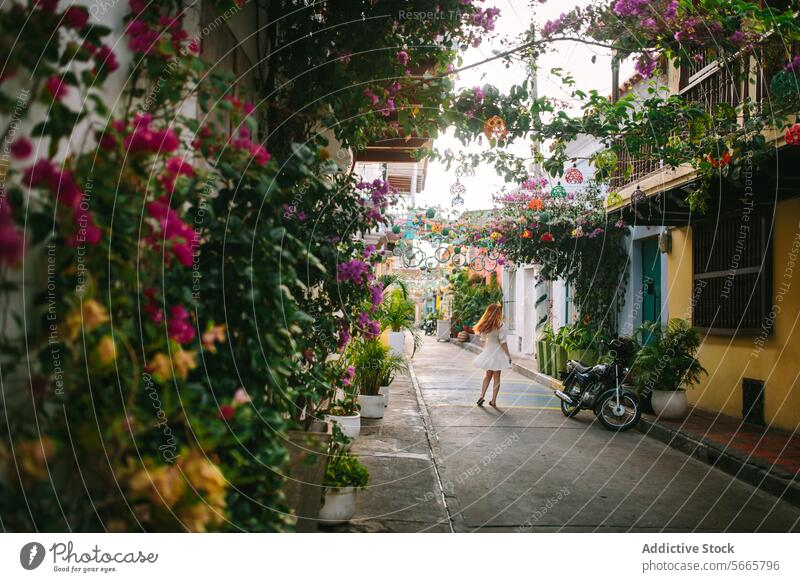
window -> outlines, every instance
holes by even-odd
[[[507,328],[509,332],[515,332],[515,316],[516,278],[516,271],[507,271],[507,276],[508,284],[505,293],[503,309]]]
[[[772,253],[770,235],[772,212],[768,211],[745,211],[737,215],[697,223],[692,227],[693,275],[692,317],[694,325],[712,333],[730,335],[741,332],[754,333],[761,332],[772,303]]]

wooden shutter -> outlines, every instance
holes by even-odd
[[[693,281],[694,285],[692,317],[693,325],[711,333],[730,335],[737,333],[759,333],[764,331],[765,318],[771,309],[772,301],[772,255],[770,231],[772,224],[772,209],[765,211],[754,210],[748,215],[750,220],[744,220],[742,214],[722,218],[718,221],[702,221],[692,226]],[[771,325],[765,330],[771,334]]]

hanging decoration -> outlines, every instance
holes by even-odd
[[[631,195],[630,200],[633,205],[635,205],[645,200],[646,199],[646,195],[641,189],[640,185],[637,185],[637,187]]]
[[[486,120],[484,125],[483,132],[487,139],[495,141],[506,137],[508,133],[504,120],[499,115],[495,115]]]
[[[436,210],[433,208],[429,208],[426,212],[426,217],[429,219],[431,219],[435,217],[436,215]]]
[[[561,198],[565,197],[567,193],[566,190],[559,180],[557,184],[551,190],[551,197],[556,198]]]
[[[606,202],[607,206],[610,207],[619,205],[623,203],[623,199],[618,192],[611,192],[608,196]]]
[[[569,184],[575,185],[576,184],[582,184],[584,179],[583,175],[577,167],[576,163],[573,163],[573,166],[566,172],[565,177],[565,181]]]
[[[788,145],[796,146],[800,145],[800,117],[798,117],[795,122],[792,126],[788,128],[785,134],[785,140]]]
[[[466,189],[464,185],[460,183],[457,177],[456,183],[451,186],[450,191],[451,195],[453,196],[451,202],[452,206],[456,206],[463,205],[464,201],[463,194],[465,193]]]

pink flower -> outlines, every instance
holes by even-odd
[[[36,187],[40,185],[45,181],[48,180],[55,170],[53,164],[47,159],[40,159],[24,171],[22,179],[22,183],[29,187]]]
[[[187,267],[191,267],[194,259],[194,253],[199,245],[198,237],[195,231],[184,222],[170,206],[167,198],[163,197],[157,200],[147,203],[146,207],[149,214],[158,221],[162,238],[170,242],[173,254],[180,263]]]
[[[164,313],[155,299],[155,289],[149,288],[144,290],[144,294],[147,300],[144,305],[143,310],[150,318],[153,323],[160,324],[164,322]]]
[[[253,144],[250,151],[253,156],[256,163],[262,166],[269,162],[271,158],[271,154],[260,144]]]
[[[236,413],[235,408],[229,405],[222,405],[219,409],[220,416],[223,420],[228,421],[232,420],[235,416]]]
[[[194,176],[194,170],[192,166],[181,158],[176,156],[169,159],[166,163],[166,169],[170,174],[179,175]]]
[[[409,62],[409,56],[407,52],[403,50],[397,52],[396,56],[397,62],[404,66]]]
[[[27,158],[32,152],[32,144],[27,138],[21,137],[8,147],[12,157],[19,160]]]
[[[103,68],[108,72],[114,72],[119,68],[119,64],[113,51],[107,45],[101,45],[96,54],[95,55],[96,60],[101,68]]]
[[[245,115],[249,115],[253,113],[255,109],[254,105],[253,104],[249,102],[245,102],[243,105],[243,111]]]
[[[102,231],[94,222],[92,214],[87,210],[83,208],[83,205],[79,202],[74,212],[74,218],[77,229],[69,239],[68,244],[74,248],[84,243],[91,245],[95,245],[99,243],[102,237]]]
[[[46,89],[56,101],[60,101],[67,95],[67,87],[62,78],[56,76],[52,76],[46,81],[45,86]]]
[[[112,135],[108,134],[104,134],[101,138],[99,144],[102,149],[107,151],[111,151],[115,149],[117,144],[116,140]]]
[[[187,309],[182,305],[175,305],[170,310],[170,318],[167,323],[168,336],[180,344],[184,344],[190,342],[196,337],[196,330],[191,321],[190,315]]]
[[[89,19],[89,12],[83,6],[71,6],[64,12],[63,19],[66,26],[77,30],[81,30],[86,27]]]
[[[238,388],[235,392],[233,397],[233,401],[234,405],[242,405],[251,402],[251,398],[247,392],[244,388]]]

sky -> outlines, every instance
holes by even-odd
[[[539,95],[560,98],[568,98],[559,81],[549,73],[555,67],[560,67],[573,75],[580,89],[597,89],[602,93],[611,94],[610,54],[602,49],[581,44],[561,42],[540,59],[538,77]],[[515,38],[526,30],[533,19],[539,26],[576,6],[588,5],[590,0],[552,0],[544,4],[536,3],[534,15],[527,0],[495,0],[493,4],[502,10],[496,24],[497,40],[485,42],[478,48],[471,48],[464,54],[463,65],[480,61],[493,55],[493,50],[504,50],[498,39],[502,37]],[[525,78],[526,70],[522,63],[506,69],[502,59],[461,73],[457,82],[458,88],[468,88],[489,83],[504,91]],[[477,167],[475,177],[461,180],[467,189],[463,196],[465,203],[461,208],[469,210],[491,208],[491,196],[505,186],[511,188],[490,166]],[[432,162],[429,169],[426,187],[417,197],[417,206],[436,206],[451,208],[450,188],[456,182],[455,167],[448,172],[442,163]],[[464,149],[451,133],[435,140],[435,147],[441,150],[450,148],[456,153]],[[511,152],[527,156],[531,154],[527,144],[520,144],[520,147],[510,148]],[[631,74],[632,66],[623,65],[620,74],[621,81]],[[479,147],[465,151],[480,151]],[[596,63],[591,62],[592,56],[596,56]]]

